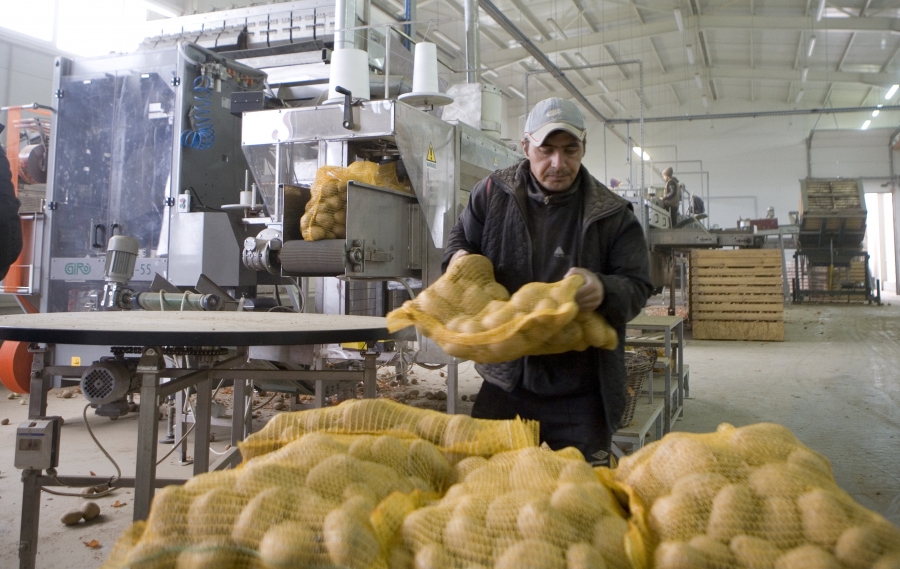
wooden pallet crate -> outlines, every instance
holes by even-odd
[[[784,314],[782,259],[780,250],[692,250],[690,264],[690,299],[693,339],[784,341]]]

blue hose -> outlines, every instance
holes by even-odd
[[[214,142],[215,136],[210,115],[211,99],[211,79],[201,74],[193,81],[194,104],[189,114],[192,124],[192,129],[185,129],[181,135],[181,143],[184,147],[204,150],[210,148]]]

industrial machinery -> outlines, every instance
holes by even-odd
[[[795,275],[793,281],[793,300],[798,303],[812,297],[858,297],[868,302],[877,301],[880,305],[880,284],[872,282],[868,267],[869,254],[862,248],[866,230],[866,210],[864,189],[862,180],[837,178],[830,179],[808,178],[801,181],[801,207],[799,223],[798,248],[795,254]]]

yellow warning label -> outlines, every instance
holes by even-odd
[[[74,366],[80,366],[81,364],[81,358],[77,356],[72,356],[71,359],[71,365]]]
[[[426,160],[430,162],[436,162],[436,160],[434,152],[433,146],[430,142]]]

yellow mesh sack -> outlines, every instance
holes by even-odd
[[[378,181],[391,182],[387,168],[383,173],[381,167],[370,161],[357,161],[346,168],[334,166],[323,166],[318,169],[311,187],[311,197],[300,220],[301,234],[304,240],[313,241],[324,239],[342,239],[346,237],[347,184],[351,180],[372,185],[379,185]],[[397,181],[394,173],[393,181]],[[397,186],[403,187],[397,182]]]
[[[740,428],[722,423],[714,434],[671,433],[620,461],[618,469],[601,473],[630,489],[631,511],[645,517],[654,550],[654,566],[659,569],[672,569],[689,567],[790,569],[797,568],[900,568],[900,530],[881,516],[861,506],[836,485],[828,459],[804,446],[786,427],[765,422]]]
[[[404,520],[402,530],[403,547],[394,554],[395,567],[466,569],[493,567],[500,569],[589,569],[646,567],[646,555],[642,535],[629,524],[621,507],[611,492],[600,481],[578,451],[571,447],[555,453],[538,447],[497,454],[491,458],[468,457],[454,466],[451,477],[455,483],[440,501],[412,512]]]
[[[413,194],[413,189],[409,183],[405,184],[399,181],[396,171],[396,162],[391,162],[381,165],[379,165],[375,175],[374,185],[379,187],[386,188],[406,193]]]
[[[343,567],[355,569],[388,569],[390,552],[399,544],[401,523],[410,512],[439,498],[451,473],[451,465],[435,445],[420,439],[401,439],[387,435],[346,436],[310,433],[274,452],[243,463],[241,468],[198,475],[182,486],[166,486],[155,495],[148,521],[135,523],[118,541],[104,568],[213,568],[282,569],[298,567]]]
[[[449,355],[482,363],[498,363],[529,355],[551,354],[583,350],[590,346],[606,349],[615,349],[618,340],[615,330],[596,312],[579,312],[575,299],[576,290],[584,283],[582,276],[574,275],[555,283],[528,283],[510,297],[507,290],[494,280],[493,266],[486,257],[479,255],[466,255],[454,262],[443,276],[412,300],[387,315],[388,329],[393,332],[414,324],[422,334],[431,338]]]
[[[538,442],[538,422],[521,420],[495,421],[474,419],[466,415],[449,415],[440,412],[408,406],[388,399],[348,400],[337,406],[289,413],[281,413],[273,417],[263,429],[250,435],[238,445],[245,461],[275,451],[310,433],[318,432],[342,435],[390,435],[403,439],[421,439],[435,445],[449,457],[474,455],[490,456],[499,452],[537,446]]]

